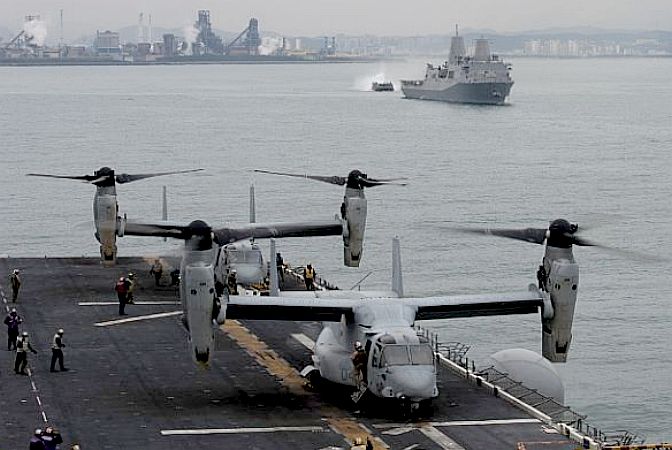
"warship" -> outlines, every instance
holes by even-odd
[[[504,104],[514,82],[510,75],[511,66],[501,60],[497,55],[491,54],[488,40],[483,38],[475,39],[475,50],[473,56],[467,56],[463,39],[456,28],[456,34],[451,40],[451,46],[448,60],[438,66],[428,63],[424,80],[402,80],[400,85],[405,98],[462,103],[497,105]]]

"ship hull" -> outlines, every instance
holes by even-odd
[[[413,84],[404,84],[401,88],[403,93],[406,98],[415,99],[441,101],[446,102],[475,104],[498,105],[504,104],[513,84],[512,82],[496,82],[492,83],[458,83],[446,88],[442,89],[431,88]]]

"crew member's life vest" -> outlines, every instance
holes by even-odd
[[[117,281],[116,285],[115,286],[115,292],[120,293],[124,294],[128,292],[128,287],[126,281],[122,279],[122,280]]]
[[[305,271],[305,278],[308,279],[313,279],[314,277],[314,269],[312,268],[306,268]]]
[[[52,349],[57,350],[59,350],[62,346],[61,336],[59,334],[55,334],[52,341]]]

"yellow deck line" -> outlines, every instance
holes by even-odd
[[[278,378],[283,386],[287,387],[290,392],[298,396],[313,397],[313,395],[304,389],[305,383],[299,372],[273,350],[239,322],[234,320],[228,320],[220,328],[272,375]],[[368,437],[372,441],[374,450],[384,450],[388,448],[384,443],[368,432],[354,419],[338,408],[321,404],[317,406],[319,414],[326,419],[330,427],[337,433],[344,436],[351,444],[358,436],[365,441]]]

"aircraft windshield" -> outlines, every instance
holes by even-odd
[[[433,352],[430,346],[426,344],[421,344],[417,345],[385,345],[383,349],[382,358],[382,365],[429,365],[433,365],[434,361],[434,357]]]
[[[244,263],[261,264],[262,257],[260,252],[254,251],[228,251],[228,257],[229,263]]]
[[[433,365],[434,361],[434,357],[432,349],[429,345],[425,344],[421,344],[419,345],[412,345],[409,347],[413,366],[414,365]]]
[[[408,349],[406,345],[386,345],[383,349],[382,357],[383,365],[407,365],[411,364],[408,354]]]

